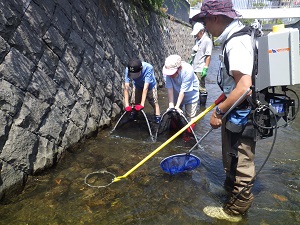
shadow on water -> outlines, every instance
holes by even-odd
[[[79,146],[75,152],[69,152],[55,168],[38,176],[30,177],[23,193],[15,198],[8,204],[0,206],[0,224],[99,224],[103,225],[136,224],[166,225],[173,224],[189,225],[194,224],[231,224],[231,223],[207,217],[202,211],[205,206],[220,206],[225,199],[226,195],[222,187],[224,179],[221,157],[220,129],[215,130],[206,137],[199,148],[192,152],[201,158],[201,166],[190,172],[170,176],[164,173],[159,166],[161,160],[170,155],[187,152],[189,147],[183,145],[180,140],[173,141],[126,178],[114,183],[106,188],[92,188],[84,184],[84,179],[87,174],[104,169],[118,176],[123,175],[150,153],[158,147],[163,141],[154,143],[150,140],[148,131],[138,124],[136,129],[124,128],[111,135],[109,130],[104,130],[96,137]],[[277,140],[271,156],[256,180],[254,188],[255,200],[246,217],[239,224],[300,224],[300,165],[299,148],[300,116],[289,126],[278,130]],[[216,73],[218,66],[218,51],[215,50],[207,79],[208,96],[207,107],[221,94],[216,82]],[[272,137],[259,142],[256,151],[256,166],[258,171],[271,148]],[[209,120],[209,113],[196,124],[196,134],[200,136],[210,129]],[[166,110],[167,106],[166,94],[165,89],[159,90],[160,104],[162,111]],[[300,85],[293,87],[296,92],[300,95]],[[201,112],[206,107],[200,107]],[[145,107],[151,110],[151,106]]]

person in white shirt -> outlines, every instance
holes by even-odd
[[[201,106],[206,104],[207,94],[207,90],[205,84],[205,78],[207,75],[208,68],[211,60],[212,49],[213,45],[212,41],[209,37],[205,30],[205,28],[203,24],[199,22],[198,22],[194,24],[192,33],[190,34],[196,37],[192,55],[192,64],[194,71],[196,74],[200,82],[200,102]]]

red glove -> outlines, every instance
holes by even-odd
[[[192,133],[192,130],[193,132],[196,124],[195,123],[193,124],[189,127],[187,128],[187,132],[190,133]]]
[[[141,105],[135,105],[135,108],[134,106],[135,110],[139,111],[143,109],[145,107]]]
[[[128,112],[131,112],[132,111],[132,107],[131,106],[127,106],[126,108],[125,106],[125,110]]]

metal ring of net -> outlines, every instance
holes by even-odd
[[[88,186],[94,188],[102,188],[107,187],[113,183],[115,178],[117,177],[112,173],[104,170],[102,170],[98,171],[92,172],[86,175],[84,179],[84,183]],[[88,183],[88,179],[92,176],[97,174],[103,174],[103,176],[101,178],[105,181],[103,182],[109,182],[109,183],[105,185],[94,185],[90,183]],[[111,180],[110,183],[108,177],[107,179],[107,174],[113,178]]]

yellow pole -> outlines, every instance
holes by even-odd
[[[131,169],[123,175],[114,178],[113,181],[114,182],[120,181],[123,178],[125,178],[133,172],[143,164],[149,159],[162,149],[168,144],[172,141],[182,133],[193,124],[197,122],[199,120],[224,99],[224,94],[222,94],[214,103],[194,118],[186,125],[162,144],[155,150],[152,152],[141,161],[137,164]]]

